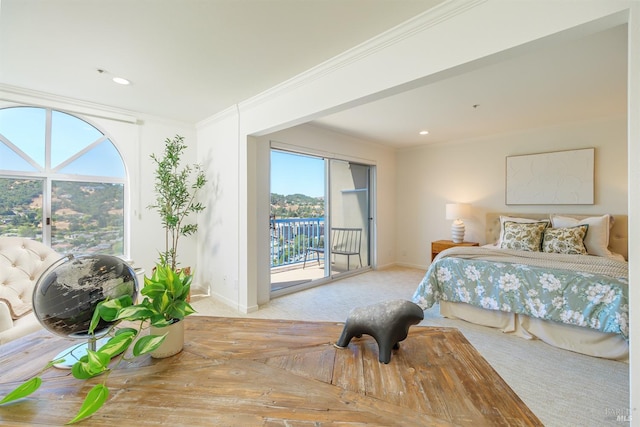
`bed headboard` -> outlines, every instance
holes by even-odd
[[[610,232],[609,249],[613,252],[623,255],[625,259],[628,259],[628,215],[612,215],[614,221]],[[535,219],[549,219],[549,214],[532,214],[498,213],[486,213],[486,243],[496,243],[500,234],[500,215],[505,215],[513,217],[521,217]],[[580,219],[590,217],[596,215],[587,215],[561,214]]]

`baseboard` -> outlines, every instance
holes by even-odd
[[[237,301],[228,298],[222,295],[212,291],[209,297],[213,298],[222,303],[236,310],[241,313],[246,314],[257,311],[260,308],[256,305],[252,306],[239,305]]]
[[[400,262],[396,262],[394,263],[386,264],[385,266],[376,268],[379,269],[377,270],[388,268],[397,267],[401,267],[418,269],[426,271],[429,267],[429,265],[423,265],[415,264]]]

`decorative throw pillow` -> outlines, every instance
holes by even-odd
[[[543,221],[532,223],[521,223],[506,221],[503,227],[503,238],[499,248],[505,249],[509,249],[525,251],[538,252],[541,250],[542,237],[545,229],[549,223],[548,221]]]
[[[585,238],[584,243],[588,254],[606,257],[614,256],[608,248],[609,242],[609,236],[611,220],[611,216],[607,214],[606,215],[581,219],[557,215],[552,215],[551,218],[553,227],[557,228],[572,227],[585,224],[589,226],[589,230]]]
[[[549,253],[572,254],[578,254],[583,255],[588,253],[584,244],[584,240],[589,227],[588,223],[574,227],[560,228],[547,228],[544,232],[543,236],[542,251]]]
[[[497,246],[500,247],[504,237],[504,226],[505,222],[526,223],[534,223],[545,222],[550,226],[550,220],[546,219],[535,219],[519,217],[513,217],[500,215],[500,234],[497,242],[496,243]]]

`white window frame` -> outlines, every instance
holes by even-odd
[[[29,157],[25,158],[20,149],[8,140],[2,138],[1,142],[6,145],[27,162],[33,166],[37,171],[0,170],[0,178],[19,179],[36,179],[43,180],[42,233],[43,243],[51,247],[52,241],[52,223],[47,224],[47,219],[52,217],[51,206],[52,182],[57,181],[123,184],[123,253],[116,255],[128,260],[129,254],[129,231],[130,193],[129,175],[124,157],[111,136],[100,126],[85,118],[73,113],[55,108],[25,105],[1,106],[0,110],[11,108],[39,108],[45,110],[45,154],[44,165],[35,164]],[[101,133],[102,137],[93,142],[54,168],[51,167],[52,149],[51,143],[52,129],[52,117],[54,111],[72,116],[88,124]],[[121,159],[124,172],[124,178],[115,177],[69,174],[60,173],[55,171],[62,169],[84,154],[107,140],[111,143]]]

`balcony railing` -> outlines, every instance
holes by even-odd
[[[271,252],[271,268],[280,267],[302,263],[307,249],[312,244],[316,246],[324,241],[324,229],[325,227],[324,218],[287,218],[285,219],[271,219],[271,240],[270,244]]]

